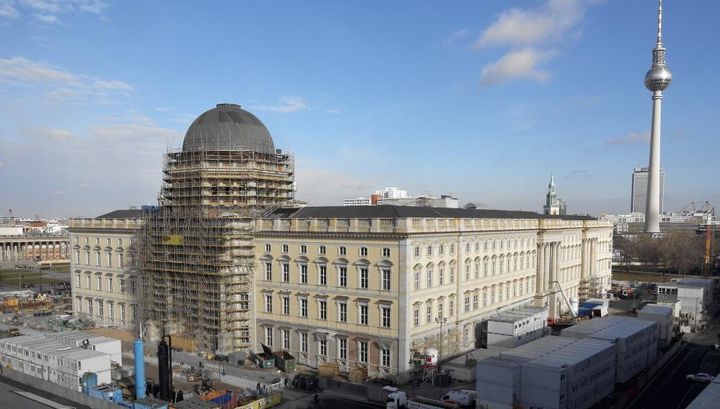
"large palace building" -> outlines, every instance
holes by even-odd
[[[612,224],[583,216],[548,216],[532,212],[393,206],[359,206],[354,207],[309,207],[297,209],[280,209],[256,224],[255,324],[256,328],[255,349],[262,344],[294,354],[301,363],[316,366],[326,362],[338,363],[342,371],[362,366],[372,375],[398,375],[408,370],[414,352],[421,352],[427,347],[439,347],[440,319],[445,318],[442,351],[452,354],[476,347],[476,329],[481,321],[503,309],[528,305],[548,308],[550,318],[570,309],[560,290],[569,299],[599,294],[610,287],[611,269]]]

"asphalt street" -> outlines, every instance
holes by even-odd
[[[0,376],[0,407],[4,408],[25,409],[48,409],[48,406],[24,397],[13,392],[18,390],[27,391],[60,404],[79,409],[90,409],[87,407],[67,400],[19,383],[4,377]]]

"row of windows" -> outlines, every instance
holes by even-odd
[[[368,247],[363,246],[358,249],[358,255],[362,257],[368,257]],[[339,246],[337,250],[337,254],[343,256],[347,255],[347,247],[343,246]],[[299,245],[298,250],[299,254],[308,254],[308,245]],[[327,254],[327,247],[324,245],[320,245],[318,248],[318,254],[323,255]],[[390,257],[391,253],[391,248],[382,248],[382,257]],[[286,254],[289,253],[289,245],[285,244],[281,244],[281,252]],[[265,253],[272,253],[272,244],[265,244]]]
[[[368,364],[368,357],[369,345],[368,341],[362,340],[357,341],[357,363]],[[341,360],[348,360],[348,338],[337,338],[336,342],[337,352],[337,357]],[[324,357],[328,357],[328,338],[322,338],[315,341],[315,353],[319,356]],[[380,348],[378,366],[389,368],[391,365],[391,353],[390,349],[384,348]],[[291,331],[286,329],[280,329],[280,347],[286,350],[290,350],[291,338]],[[304,353],[309,353],[309,344],[308,340],[309,336],[307,332],[299,332],[299,352]],[[265,344],[272,348],[274,345],[274,329],[270,327],[266,327],[264,337]]]
[[[362,289],[369,289],[369,269],[366,265],[357,267],[357,280],[356,287]],[[348,287],[348,269],[347,265],[336,265],[335,285],[339,287]],[[328,286],[328,272],[327,265],[316,263],[315,268],[316,277],[315,284],[322,286]],[[384,291],[390,291],[392,277],[391,270],[388,266],[380,269],[380,289]],[[304,284],[308,284],[309,280],[308,267],[307,263],[297,263],[298,268],[297,273],[297,283]],[[291,262],[280,261],[280,281],[288,283],[291,282]],[[267,260],[264,265],[264,279],[267,281],[273,281],[273,263]]]
[[[112,238],[106,238],[103,242],[105,246],[112,246]],[[123,239],[119,237],[116,241],[117,247],[123,247]],[[101,245],[101,239],[98,237],[94,237],[94,244],[98,246]],[[85,237],[83,241],[84,245],[90,245],[90,237]],[[74,244],[79,246],[80,242],[80,238],[76,236],[74,238]],[[130,244],[133,244],[133,239],[130,239]]]
[[[104,266],[111,268],[117,267],[118,268],[126,268],[125,257],[123,252],[117,252],[115,258],[113,255],[113,251],[105,251],[105,261]],[[103,267],[102,258],[102,251],[94,251],[94,266],[99,267]],[[90,250],[84,250],[84,265],[90,266],[92,260]],[[81,255],[80,250],[75,250],[75,265],[81,265]]]
[[[95,276],[95,280],[93,280],[93,276],[90,274],[85,274],[85,287],[82,286],[82,275],[80,272],[76,272],[76,288],[79,289],[84,288],[90,290],[104,291],[111,292],[115,292],[114,280],[113,277],[104,277],[100,275]],[[126,279],[119,279],[118,285],[119,283],[118,289],[121,294],[126,292]],[[136,280],[129,280],[130,284],[130,288],[129,288],[131,295],[136,293]],[[95,286],[93,287],[93,281],[95,281]]]
[[[529,238],[523,238],[518,241],[518,239],[510,240],[495,240],[482,242],[482,246],[485,252],[498,249],[503,250],[507,249],[511,250],[535,246],[535,242]],[[444,255],[446,251],[446,246],[445,244],[441,244],[437,245],[428,245],[424,247],[426,256],[431,256],[436,252],[440,255]],[[465,252],[468,253],[472,252],[473,247],[472,243],[466,241],[465,246]],[[421,245],[414,248],[414,254],[417,258],[421,255],[422,251]],[[450,244],[447,248],[449,250],[449,254],[455,254],[455,244]],[[481,242],[475,242],[474,245],[475,253],[480,252]]]
[[[108,318],[112,320],[116,319],[115,310],[115,302],[109,301],[86,299],[84,307],[84,312],[92,316],[103,318]],[[126,321],[126,305],[119,302],[119,316],[117,317],[121,321]],[[81,297],[77,297],[77,311],[83,311],[82,298]],[[132,316],[137,318],[135,305],[131,305]],[[108,308],[105,308],[106,304]]]
[[[379,322],[381,327],[387,328],[391,327],[392,320],[391,309],[391,305],[381,305],[379,313]],[[369,307],[367,303],[357,303],[357,316],[354,322],[361,325],[368,325],[369,311]],[[338,322],[348,322],[348,305],[346,301],[338,301],[334,319]],[[309,318],[308,297],[298,297],[298,305],[297,316],[304,318]],[[328,301],[320,298],[317,302],[317,319],[324,320],[328,320]],[[290,295],[280,295],[280,313],[283,315],[291,315],[291,299]],[[273,312],[273,294],[264,294],[264,312],[269,313]]]

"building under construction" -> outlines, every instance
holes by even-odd
[[[165,158],[162,186],[158,206],[145,208],[144,226],[141,232],[138,268],[142,278],[141,313],[147,328],[146,337],[153,339],[165,333],[182,333],[196,340],[198,348],[206,352],[226,353],[251,347],[254,265],[254,220],[268,212],[292,201],[294,192],[294,161],[292,155],[276,150],[269,132],[258,118],[234,104],[220,104],[196,118],[186,133],[181,150],[168,153]]]

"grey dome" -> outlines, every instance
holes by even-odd
[[[651,69],[647,73],[644,80],[645,85],[647,89],[653,92],[658,91],[662,91],[666,89],[670,84],[672,80],[672,75],[669,69],[664,65],[653,65]]]
[[[235,104],[219,104],[214,108],[209,110],[199,116],[191,125],[185,135],[182,148],[183,152],[200,151],[250,151],[270,154],[275,153],[274,145],[271,135],[263,123],[254,115]]]

